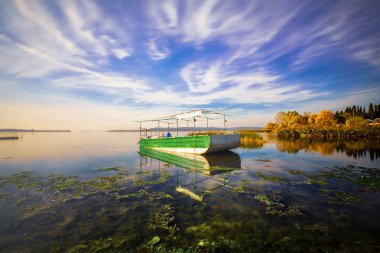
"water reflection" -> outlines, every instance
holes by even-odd
[[[302,150],[306,152],[316,152],[322,155],[332,155],[335,153],[345,153],[349,157],[360,158],[369,156],[372,161],[380,158],[380,142],[373,140],[362,140],[358,141],[346,140],[315,139],[309,139],[278,139],[274,140],[277,150],[281,152],[286,152],[292,154],[297,153]]]
[[[228,184],[232,183],[224,178],[214,176],[216,175],[241,169],[241,160],[239,155],[233,152],[229,151],[215,153],[203,155],[182,153],[166,152],[149,149],[140,149],[140,167],[149,167],[152,163],[152,159],[158,160],[158,166],[160,171],[161,166],[168,167],[176,166],[176,185],[172,187],[178,192],[184,194],[197,201],[202,202],[204,195],[212,192],[221,187],[226,187],[233,188]],[[179,170],[179,168],[186,169],[184,170]]]
[[[144,157],[148,158],[149,157],[164,162],[184,168],[194,170],[205,175],[213,175],[218,174],[222,172],[235,170],[241,168],[241,160],[239,155],[233,152],[229,151],[214,153],[203,155],[182,153],[166,152],[156,150],[148,149],[140,149],[139,154]],[[144,162],[147,163],[147,160]]]

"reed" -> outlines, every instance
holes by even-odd
[[[258,148],[262,147],[265,142],[264,141],[262,135],[258,134],[255,130],[240,130],[236,132],[240,134],[240,147],[245,148]]]
[[[290,137],[295,138],[302,137],[300,138],[308,137],[312,137],[335,138],[343,139],[358,138],[380,138],[380,128],[371,126],[359,128],[341,127],[329,127],[307,126],[295,126],[297,127],[287,128],[282,127],[276,129],[275,132],[279,137]]]

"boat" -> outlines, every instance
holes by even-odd
[[[139,141],[140,149],[151,149],[169,152],[173,152],[199,154],[204,154],[229,150],[239,147],[240,143],[240,135],[235,133],[228,133],[226,130],[226,119],[229,115],[213,111],[199,109],[183,113],[176,114],[159,118],[148,120],[140,121],[140,139]],[[189,122],[193,123],[194,131],[196,122],[206,122],[206,129],[209,129],[209,120],[221,119],[222,117],[224,124],[224,131],[222,130],[217,133],[207,134],[197,134],[193,131],[189,136]],[[142,124],[148,122],[157,122],[157,135],[148,134],[148,129],[142,127]],[[188,136],[179,136],[179,124],[185,121],[187,124]],[[176,125],[176,136],[172,136],[170,132],[170,125],[174,124]],[[167,124],[167,131],[166,136],[161,129],[160,124]],[[153,132],[151,128],[149,132]]]

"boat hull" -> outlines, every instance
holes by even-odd
[[[170,152],[190,153],[197,154],[203,154],[215,152],[223,151],[239,147],[240,141],[240,134],[230,134],[228,135],[198,135],[192,136],[176,137],[149,139],[144,139],[140,140],[140,148],[148,149],[146,148]]]

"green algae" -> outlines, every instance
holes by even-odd
[[[284,181],[284,180],[277,176],[273,176],[264,174],[259,171],[256,172],[256,176],[257,176],[265,180],[273,182],[277,182]]]
[[[327,173],[326,172],[326,176],[334,179],[355,184],[359,187],[368,191],[380,191],[380,170],[376,168],[369,168],[351,165],[350,165],[346,167],[334,167],[334,169]]]
[[[279,195],[275,194],[270,195],[264,194],[257,194],[254,198],[259,201],[263,204],[265,205],[265,213],[273,215],[285,216],[300,215],[302,214],[301,208],[305,208],[305,206],[301,206],[297,204],[287,204],[283,201]]]
[[[340,190],[321,189],[320,191],[327,200],[328,204],[359,204],[363,202],[363,198],[360,196],[356,194]]]
[[[16,185],[21,184],[26,181],[29,180],[34,173],[33,171],[28,171],[24,172],[16,173],[9,175],[11,176],[4,177],[0,177],[0,188],[11,185]]]
[[[304,173],[302,171],[293,169],[294,170],[287,170],[290,174],[295,175],[303,175]]]
[[[137,178],[133,180],[133,185],[136,186],[141,186],[152,185],[161,184],[167,181],[172,175],[169,173],[160,173],[159,178],[154,180],[149,180],[149,181],[145,179],[141,178]]]
[[[83,199],[95,195],[104,194],[119,200],[134,198],[146,198],[151,201],[171,198],[170,194],[155,191],[151,192],[146,188],[135,191],[136,185],[129,183],[125,178],[128,172],[125,168],[119,167],[108,167],[101,169],[103,171],[112,172],[112,174],[107,176],[99,176],[93,179],[81,180],[76,176],[65,176],[56,174],[52,175],[44,176],[38,174],[30,171],[12,174],[7,177],[0,177],[0,189],[12,187],[18,189],[18,192],[5,192],[3,195],[9,198],[15,197],[15,203],[18,205],[23,217],[27,218],[39,213],[48,212],[58,205],[66,202]],[[158,180],[154,184],[165,182],[171,175],[169,174],[161,174]],[[147,180],[146,184],[140,184],[149,186],[151,182]]]
[[[267,205],[274,205],[274,201],[269,199],[267,195],[263,194],[258,194],[260,195],[256,195],[255,198],[256,199],[263,203]]]
[[[122,167],[105,167],[103,168],[98,168],[95,170],[102,171],[116,171],[126,169]]]
[[[107,252],[122,252],[128,249],[129,243],[130,245],[130,241],[129,237],[125,236],[116,236],[114,237],[109,237],[104,239],[102,238],[94,240],[89,241],[85,243],[76,245],[70,248],[65,252],[70,253],[80,253]]]
[[[165,205],[155,213],[154,214],[147,226],[148,229],[158,231],[173,231],[173,229],[174,225],[171,225],[175,218],[174,216],[174,212],[170,205]]]
[[[160,237],[156,236],[155,236],[151,239],[153,240],[151,240],[146,244],[149,246],[153,246],[160,242]]]

